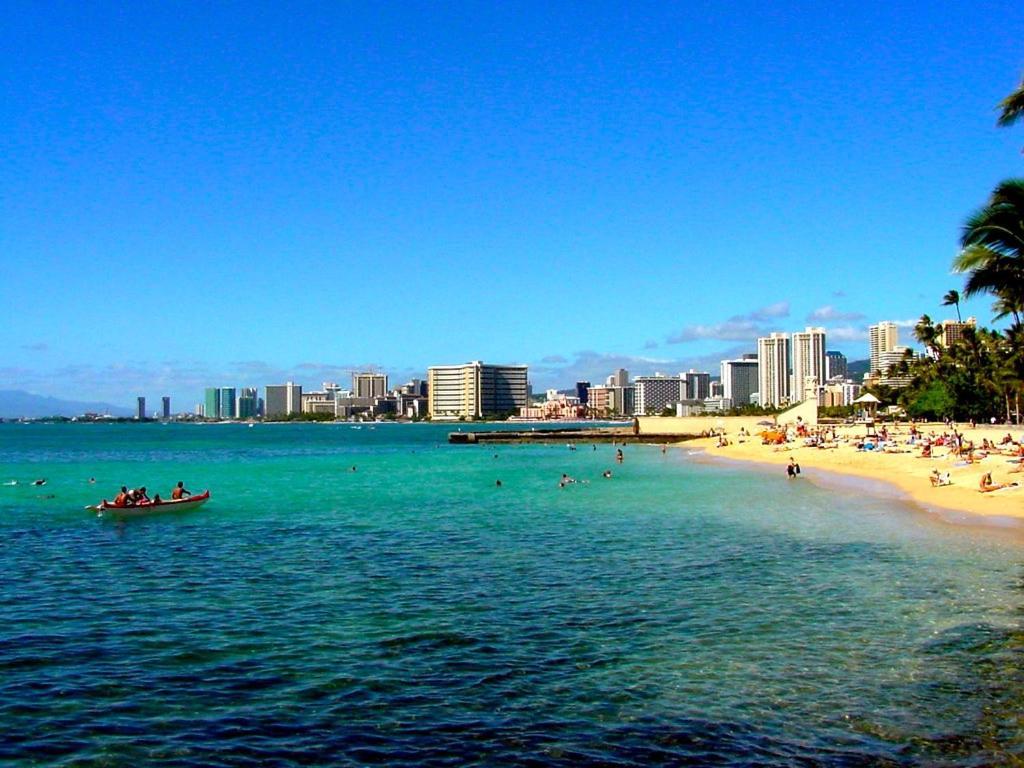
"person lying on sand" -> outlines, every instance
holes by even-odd
[[[985,493],[999,490],[1005,488],[1017,486],[1017,482],[1009,483],[993,483],[991,472],[987,473],[983,474],[979,482],[979,492]]]

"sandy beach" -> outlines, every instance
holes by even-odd
[[[700,448],[713,457],[758,463],[777,467],[781,479],[786,479],[786,468],[791,458],[802,468],[798,479],[813,479],[816,472],[837,473],[890,484],[906,499],[933,511],[955,511],[979,516],[1015,518],[1024,521],[1024,472],[1010,473],[1018,466],[1009,454],[991,451],[985,457],[978,451],[972,464],[953,454],[948,446],[934,446],[931,458],[923,458],[920,437],[937,436],[951,433],[948,427],[940,423],[916,425],[919,436],[912,444],[909,425],[888,426],[887,450],[859,450],[856,446],[865,435],[865,425],[836,426],[835,441],[828,440],[827,447],[808,446],[801,437],[781,445],[765,445],[759,433],[743,436],[737,427],[725,430],[729,445],[719,445],[718,438],[705,438],[685,443],[687,449]],[[1017,442],[1022,438],[1021,427],[992,426],[964,427],[957,425],[957,431],[979,447],[985,439],[998,445],[1008,432]],[[980,492],[979,483],[985,473],[990,473],[995,484],[1017,482],[1017,486],[990,492]],[[930,480],[933,470],[948,474],[949,485],[934,486]],[[831,438],[832,427],[823,427]],[[1017,448],[1007,444],[1003,449]]]

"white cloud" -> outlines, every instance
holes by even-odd
[[[858,312],[845,312],[838,310],[831,305],[825,305],[814,310],[807,315],[807,322],[855,322],[864,319],[865,315]]]
[[[826,329],[826,338],[829,343],[836,342],[859,342],[868,340],[868,333],[866,328],[857,326],[845,325]]]
[[[676,344],[705,339],[736,341],[747,340],[753,341],[759,336],[767,335],[771,329],[764,324],[769,320],[788,317],[790,313],[790,304],[785,300],[752,311],[743,315],[736,315],[721,323],[708,325],[698,324],[684,327],[680,332],[670,335],[665,341],[670,344]]]

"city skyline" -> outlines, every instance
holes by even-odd
[[[564,388],[622,366],[639,374],[718,369],[719,361],[755,351],[756,339],[772,331],[824,327],[831,348],[862,360],[869,323],[896,319],[905,345],[919,315],[952,318],[941,297],[963,281],[949,271],[962,224],[998,179],[1020,171],[1021,132],[995,128],[995,106],[1021,79],[1021,26],[1015,6],[997,2],[988,15],[965,3],[914,9],[736,5],[713,9],[646,6],[321,9],[303,16],[265,10],[250,15],[198,5],[122,8],[100,3],[77,9],[21,5],[0,34],[10,88],[0,108],[7,143],[0,181],[7,193],[0,215],[5,322],[0,324],[0,388],[132,406],[137,395],[200,403],[205,387],[292,381],[314,386],[372,366],[399,382],[422,375],[430,365],[484,360],[529,366],[534,389]],[[977,298],[960,308],[988,326],[990,301]]]

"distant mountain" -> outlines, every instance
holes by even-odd
[[[53,416],[73,417],[87,412],[120,416],[134,415],[131,409],[106,403],[72,401],[37,395],[18,390],[0,390],[0,418],[39,418]]]
[[[869,358],[863,360],[849,361],[847,367],[848,377],[852,379],[862,379],[864,374],[869,372],[870,362]]]

